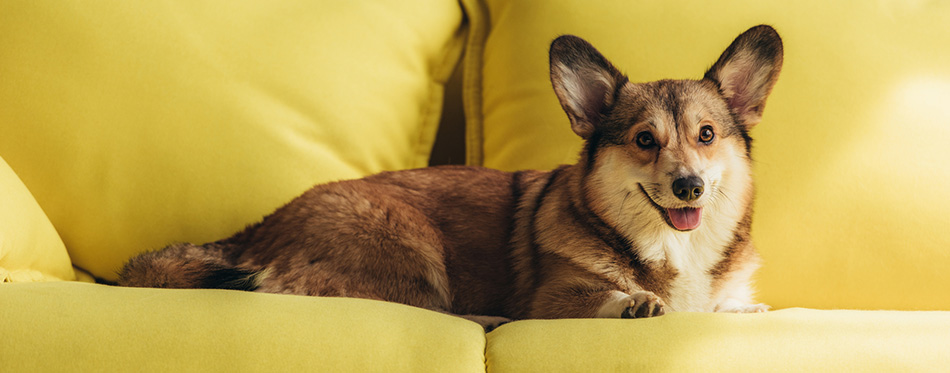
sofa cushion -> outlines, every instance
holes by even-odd
[[[663,2],[506,0],[465,0],[472,23],[466,63],[465,102],[469,120],[469,163],[507,170],[550,167],[576,161],[581,146],[550,85],[547,52],[551,41],[560,34],[575,34],[587,39],[636,83],[667,78],[698,79],[739,33],[760,23],[772,24],[785,40],[785,66],[765,109],[763,121],[752,131],[757,189],[753,237],[765,261],[759,277],[760,299],[777,307],[900,309],[950,309],[950,266],[948,220],[950,201],[943,192],[950,183],[950,108],[950,48],[950,10],[947,3],[890,1],[845,3],[819,1],[773,2],[742,0],[724,2],[670,1]]]
[[[480,326],[467,320],[417,308],[386,302],[345,298],[325,298],[215,290],[182,290],[126,288],[70,282],[0,285],[0,340],[6,341],[0,355],[5,371],[58,371],[68,367],[70,371],[315,371],[324,372],[386,371],[483,372],[485,336]]]
[[[507,324],[487,335],[487,367],[490,372],[530,372],[575,371],[603,372],[624,371],[927,371],[944,369],[950,362],[946,347],[950,340],[950,312],[898,311],[826,311],[802,309],[789,309],[769,313],[745,315],[700,313],[672,313],[658,318],[634,320],[531,320]]]
[[[68,254],[62,241],[45,214],[24,185],[3,159],[0,158],[0,209],[0,283],[58,280],[71,280],[75,277]]]
[[[439,118],[444,84],[456,64],[462,49],[462,12],[456,0],[255,1],[177,0],[154,2],[13,0],[0,2],[0,100],[0,153],[23,179],[62,236],[75,264],[109,280],[130,255],[177,241],[205,242],[229,236],[317,183],[391,170],[426,166]]]

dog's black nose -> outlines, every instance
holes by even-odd
[[[687,176],[689,177],[680,178],[675,180],[672,185],[672,189],[675,196],[683,201],[690,202],[699,198],[704,193],[704,183],[701,178],[694,176]]]

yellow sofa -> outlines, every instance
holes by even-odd
[[[0,2],[0,298],[0,371],[404,371],[823,370],[945,370],[950,364],[950,200],[944,193],[950,174],[950,3],[930,1],[821,2],[702,1],[468,0],[231,1],[9,0]],[[784,38],[786,64],[760,124],[753,132],[757,195],[753,236],[765,262],[757,278],[759,298],[777,311],[753,315],[676,313],[645,320],[529,320],[513,322],[487,334],[469,321],[402,305],[357,299],[305,297],[216,290],[131,289],[106,285],[129,256],[177,241],[204,242],[226,237],[315,184],[388,170],[420,167],[447,157],[457,161],[464,144],[467,163],[502,169],[545,168],[574,161],[582,143],[570,130],[548,81],[547,47],[557,35],[571,33],[590,40],[634,81],[699,77],[734,37],[749,26],[771,23]],[[430,155],[439,130],[439,148],[450,155]],[[464,131],[466,144],[451,140]]]

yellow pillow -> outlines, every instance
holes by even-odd
[[[635,82],[700,77],[739,33],[756,24],[772,24],[785,40],[785,66],[766,108],[764,119],[753,131],[757,196],[752,234],[765,261],[758,277],[760,300],[778,307],[796,306],[830,308],[950,309],[950,229],[950,201],[945,190],[950,181],[950,47],[950,9],[946,3],[889,1],[839,3],[814,0],[799,2],[765,2],[754,0],[711,2],[680,0],[662,2],[509,0],[464,0],[472,25],[466,59],[466,111],[469,116],[469,163],[502,169],[545,168],[575,161],[582,142],[571,130],[550,85],[547,51],[551,41],[560,34],[575,34],[587,39]]]
[[[0,283],[17,282],[67,280],[75,279],[70,260],[62,241],[44,213],[27,189],[4,160],[0,158],[0,211]]]
[[[461,34],[462,10],[455,0],[252,1],[184,0],[132,2],[115,0],[89,2],[80,0],[48,1],[14,0],[0,2],[0,134],[0,153],[19,173],[62,236],[76,265],[109,280],[129,256],[177,241],[203,242],[228,237],[317,183],[391,170],[426,166],[439,118],[444,84],[458,60],[464,41]]]

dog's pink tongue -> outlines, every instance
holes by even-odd
[[[668,214],[673,225],[676,229],[685,231],[697,228],[701,222],[701,218],[702,208],[679,208],[675,209],[671,208],[667,210]]]

